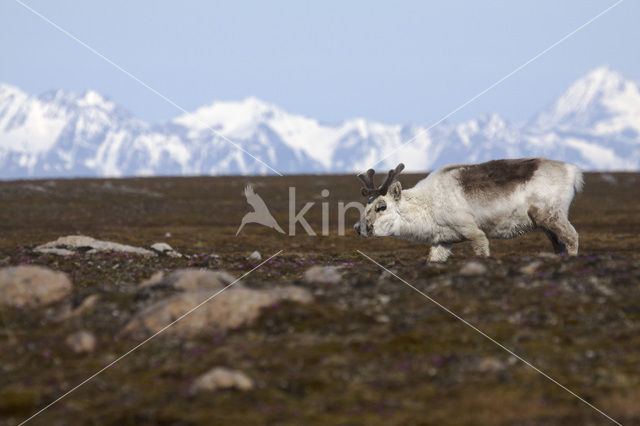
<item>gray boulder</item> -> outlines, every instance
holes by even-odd
[[[47,305],[61,300],[68,296],[72,289],[71,282],[65,273],[56,271],[40,266],[17,266],[0,269],[0,304],[5,306],[20,307],[37,307]]]
[[[215,332],[222,332],[245,325],[253,323],[259,316],[263,308],[274,305],[281,300],[290,300],[302,303],[308,303],[313,299],[308,291],[302,288],[289,286],[257,290],[234,286],[216,295],[215,291],[209,290],[187,291],[155,303],[143,310],[127,323],[121,332],[120,336],[138,336],[154,334],[173,322],[177,319],[182,318],[164,332],[173,336],[193,336],[200,333]]]
[[[225,271],[220,271],[204,269],[179,269],[167,275],[162,272],[157,272],[151,277],[140,284],[142,287],[163,286],[170,287],[177,290],[191,291],[206,290],[216,290],[221,289],[235,282],[234,286],[235,287],[241,287],[241,282],[236,282],[236,278],[232,275]]]
[[[195,394],[204,391],[215,391],[221,389],[234,389],[243,391],[247,391],[254,388],[254,381],[242,372],[222,367],[215,367],[196,379],[190,388],[190,393]]]
[[[339,283],[342,279],[342,275],[338,267],[332,266],[314,266],[306,270],[304,274],[304,280],[308,283],[335,284]]]
[[[155,252],[147,249],[106,241],[97,240],[91,237],[80,235],[69,236],[61,237],[56,240],[41,245],[35,248],[36,252],[57,254],[62,255],[68,255],[79,249],[85,249],[88,253],[109,252],[122,252],[135,254],[150,257],[156,256]]]

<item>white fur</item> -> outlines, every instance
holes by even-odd
[[[361,235],[378,237],[391,236],[432,245],[429,260],[443,262],[449,257],[451,244],[471,240],[475,254],[481,256],[489,256],[488,238],[512,238],[540,226],[532,217],[531,211],[540,212],[540,216],[552,218],[551,225],[557,220],[564,227],[558,235],[563,234],[560,245],[565,245],[570,254],[577,254],[577,234],[567,219],[568,211],[575,193],[583,189],[582,172],[576,166],[566,163],[541,159],[540,165],[529,181],[520,184],[514,189],[484,197],[465,193],[457,178],[459,172],[445,168],[438,169],[409,189],[403,190],[399,182],[393,184],[386,195],[381,196],[366,206],[364,215],[355,230]],[[386,210],[375,213],[375,208],[382,199],[386,202]],[[575,233],[575,245],[573,239],[571,232]],[[552,225],[549,229],[560,229]]]

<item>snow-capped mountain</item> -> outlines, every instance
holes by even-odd
[[[422,171],[451,163],[478,162],[496,158],[542,156],[569,161],[589,170],[640,170],[640,91],[637,84],[604,67],[596,69],[574,83],[552,104],[526,124],[511,123],[494,114],[458,124],[441,124],[431,129],[416,125],[386,125],[357,118],[332,125],[284,111],[276,106],[251,98],[236,102],[215,102],[165,123],[150,125],[136,118],[110,100],[93,91],[77,94],[55,91],[32,97],[13,86],[0,84],[0,178],[7,179],[35,177],[177,175],[213,174],[332,173],[360,171],[386,158],[377,168],[390,168],[403,161],[409,170]]]

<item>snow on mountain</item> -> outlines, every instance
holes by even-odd
[[[606,67],[601,67],[575,82],[569,88],[549,109],[540,113],[536,120],[536,125],[542,129],[548,130],[553,129],[560,131],[575,131],[599,136],[610,135],[629,135],[636,138],[640,132],[640,92],[636,83],[626,80],[618,73],[610,70]]]
[[[625,79],[618,73],[604,66],[591,72],[571,85],[550,107],[543,111],[535,118],[524,139],[534,152],[540,152],[544,155],[570,159],[582,167],[594,169],[635,170],[640,169],[640,92],[637,83]]]
[[[321,165],[324,170],[334,169],[334,153],[341,143],[357,135],[358,140],[366,139],[371,135],[398,134],[399,126],[388,126],[359,119],[349,120],[336,125],[322,124],[314,119],[288,113],[273,105],[265,103],[254,97],[250,97],[240,102],[216,102],[198,109],[193,114],[185,114],[175,118],[174,123],[188,128],[190,137],[206,135],[213,129],[233,140],[248,140],[261,141],[268,145],[280,141],[297,153],[307,155]]]
[[[54,141],[58,138],[64,127],[68,118],[63,111],[48,104],[40,102],[37,98],[30,97],[13,86],[0,84],[0,130],[2,134],[0,141],[0,149],[9,149],[22,152],[41,152],[50,149]]]
[[[551,105],[526,124],[510,123],[494,113],[459,124],[443,123],[429,130],[419,125],[387,125],[356,118],[332,125],[291,113],[252,97],[237,102],[215,102],[162,124],[150,125],[137,119],[112,101],[93,91],[76,94],[59,90],[33,97],[10,85],[0,84],[0,179],[38,177],[89,176],[128,176],[222,174],[272,174],[273,170],[253,158],[258,158],[282,173],[328,173],[361,171],[389,155],[377,168],[392,168],[399,162],[405,162],[408,170],[421,171],[452,163],[478,162],[498,158],[529,156],[542,156],[574,162],[584,168],[596,170],[640,170],[640,92],[636,83],[624,79],[620,74],[603,67],[596,69],[574,83]]]

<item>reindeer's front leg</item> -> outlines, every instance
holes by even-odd
[[[429,262],[434,262],[441,263],[446,262],[451,253],[451,245],[447,244],[436,244],[431,247],[429,254],[429,259],[428,257]]]

